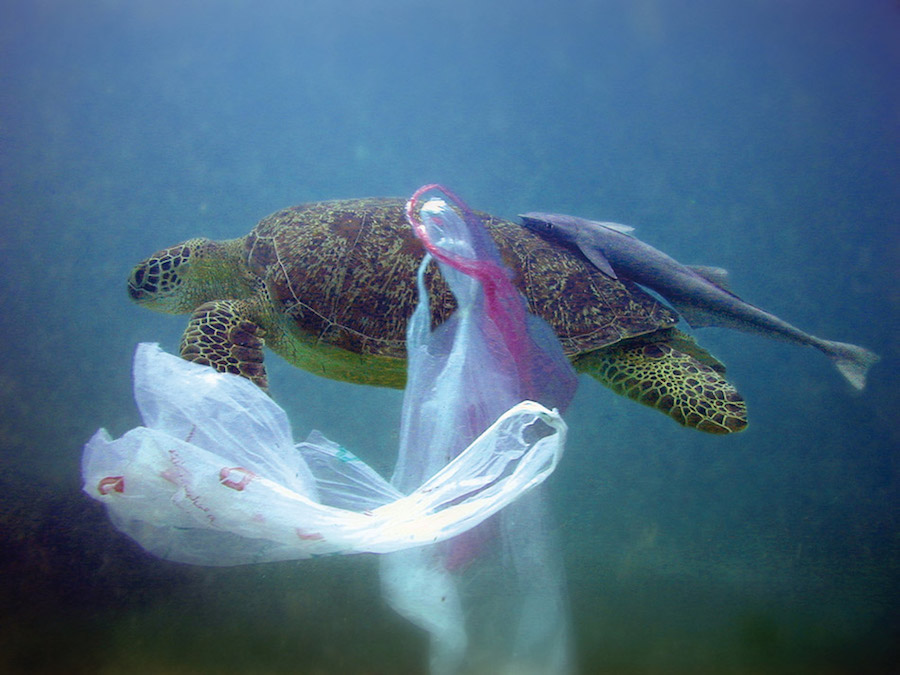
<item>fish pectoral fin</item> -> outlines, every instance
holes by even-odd
[[[585,234],[580,234],[576,239],[576,244],[584,256],[596,267],[607,276],[613,279],[619,279],[612,266],[600,248],[591,242],[591,237]]]
[[[690,265],[689,268],[694,272],[716,286],[731,293],[729,274],[727,270],[720,267],[710,266]]]

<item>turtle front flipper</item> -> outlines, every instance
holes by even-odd
[[[741,431],[747,424],[747,411],[743,398],[719,371],[664,342],[627,341],[606,349],[596,350],[573,361],[577,371],[589,374],[617,393],[664,412],[681,424],[709,433],[724,434]]]
[[[182,358],[189,361],[214,367],[217,371],[237,374],[249,379],[266,392],[268,388],[267,375],[263,360],[264,330],[255,323],[242,316],[241,308],[244,303],[239,301],[226,300],[208,302],[195,309],[182,338],[180,349]]]

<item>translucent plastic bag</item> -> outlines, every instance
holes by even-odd
[[[294,446],[286,413],[249,381],[181,360],[145,343],[137,348],[134,366],[135,396],[144,424],[115,441],[101,428],[85,447],[82,469],[86,493],[105,504],[115,525],[154,554],[167,559],[205,565],[230,565],[365,551],[381,553],[384,595],[396,610],[432,634],[432,673],[452,673],[476,660],[471,643],[480,635],[492,652],[480,660],[480,672],[564,673],[568,667],[568,629],[563,578],[539,486],[552,472],[563,451],[566,427],[556,410],[567,406],[575,390],[575,376],[551,328],[529,315],[481,221],[454,196],[437,186],[426,186],[410,200],[408,217],[428,250],[434,254],[457,299],[458,310],[432,333],[424,277],[428,256],[419,270],[420,301],[407,329],[408,381],[404,398],[397,468],[390,484],[347,450],[314,431],[306,441]]]
[[[422,299],[410,322],[407,341],[410,370],[403,416],[402,441],[393,484],[402,490],[411,488],[446,461],[446,437],[462,448],[516,401],[528,399],[563,410],[574,394],[577,380],[551,327],[529,313],[480,218],[451,193],[440,186],[424,186],[408,202],[407,217],[428,251],[439,260],[441,271],[461,306],[453,316],[431,333],[428,306]],[[431,672],[436,675],[464,672],[528,672],[557,675],[570,671],[568,617],[564,577],[539,488],[501,511],[496,517],[444,544],[399,552],[381,558],[381,572],[385,598],[399,612],[431,634]]]
[[[85,447],[82,465],[85,493],[105,504],[115,525],[160,558],[203,565],[229,565],[301,558],[325,554],[391,551],[443,540],[474,526],[550,475],[562,452],[566,428],[558,414],[531,402],[522,402],[503,415],[458,456],[404,495],[351,453],[314,431],[306,441],[294,446],[286,413],[248,380],[188,362],[163,352],[156,345],[140,344],[133,363],[135,396],[144,424],[115,441],[101,428]]]

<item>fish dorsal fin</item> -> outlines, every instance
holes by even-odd
[[[689,269],[713,284],[724,290],[731,292],[728,271],[720,267],[710,266],[689,265]]]
[[[632,226],[613,222],[603,221],[589,221],[596,224],[621,233],[624,234],[632,234],[636,229]]]
[[[592,240],[590,232],[585,229],[580,231],[577,235],[575,242],[582,254],[596,267],[607,276],[613,279],[619,279],[611,264],[602,251]]]

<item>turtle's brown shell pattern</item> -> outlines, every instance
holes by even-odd
[[[404,199],[372,198],[309,203],[279,211],[260,221],[243,242],[247,266],[265,285],[274,310],[307,335],[315,336],[318,341],[357,353],[404,358],[406,324],[417,303],[415,276],[425,251],[405,220]],[[567,356],[593,351],[624,339],[675,326],[678,316],[630,282],[607,278],[576,251],[550,243],[515,223],[480,213],[517,285],[526,298],[530,311],[546,320],[557,333]],[[430,294],[433,325],[439,324],[453,313],[456,302],[433,263],[425,277]]]

